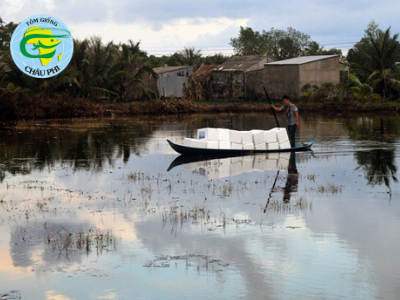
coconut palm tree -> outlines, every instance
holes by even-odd
[[[363,82],[373,79],[375,82],[374,90],[382,96],[386,97],[390,95],[391,85],[398,83],[399,73],[394,64],[400,59],[400,44],[398,40],[399,35],[397,33],[392,36],[390,31],[390,27],[385,31],[380,30],[375,22],[371,22],[365,33],[364,38],[351,49],[349,51],[348,56],[348,60],[350,64],[351,71]]]
[[[89,76],[88,72],[89,60],[88,54],[89,52],[89,41],[86,39],[82,41],[76,40],[74,38],[74,51],[70,62],[68,66],[64,71],[69,73],[71,77],[71,85],[69,90],[72,95],[83,97],[85,98],[89,96],[89,90],[87,85],[87,81]]]
[[[135,44],[130,39],[129,44],[119,44],[118,59],[109,71],[110,83],[111,83],[110,90],[117,95],[118,101],[125,102],[144,97],[145,98],[152,98],[152,92],[147,87],[144,80],[147,73],[151,76],[156,76],[151,68],[146,66],[143,62],[143,56],[145,52],[139,50],[139,43]]]
[[[116,45],[111,42],[105,45],[101,41],[99,37],[93,37],[82,42],[74,41],[74,53],[70,63],[67,75],[72,78],[70,90],[73,94],[87,98],[106,98],[112,101],[129,101],[143,96],[147,98],[151,97],[151,92],[148,91],[142,81],[143,73],[152,73],[152,70],[144,65],[143,60],[147,54],[139,49],[140,43],[135,43],[130,40],[128,44],[120,44]]]
[[[89,90],[91,97],[112,97],[116,95],[108,88],[111,86],[111,81],[109,76],[109,72],[116,62],[118,58],[118,51],[115,46],[111,41],[104,46],[100,38],[96,37],[92,37],[89,42],[88,61],[88,65],[86,77],[87,82]]]
[[[350,93],[355,98],[362,101],[362,102],[380,99],[379,95],[375,93],[373,87],[374,83],[369,77],[365,83],[361,82],[359,78],[353,74],[350,73],[348,77],[344,83],[343,82],[344,88],[344,90],[348,93]]]
[[[201,50],[196,50],[194,47],[190,48],[186,48],[185,46],[184,50],[178,52],[178,57],[180,64],[188,66],[193,66],[194,70],[198,69],[201,64],[201,59],[202,53],[201,55]]]

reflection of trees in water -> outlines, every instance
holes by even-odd
[[[48,236],[49,238],[49,232],[53,232],[53,227],[55,232],[61,228],[68,228],[71,230],[81,230],[86,224],[80,224],[78,225],[73,223],[65,222],[61,224],[54,224],[50,222],[39,223],[32,226],[18,226],[15,230],[11,232],[10,249],[10,253],[14,266],[21,267],[31,267],[35,265],[33,258],[35,251],[37,251],[43,247],[43,251],[41,254],[41,260],[43,265],[50,267],[59,263],[59,256],[57,252],[52,250],[50,247],[46,247]],[[68,261],[77,262],[81,262],[82,256],[86,253],[76,252],[69,253]],[[62,246],[63,242],[60,242],[60,249]],[[63,253],[64,257],[65,253]]]
[[[0,147],[0,182],[3,182],[5,170],[11,174],[29,174],[33,169],[41,170],[51,167],[57,162],[69,164],[74,171],[79,169],[100,171],[106,162],[112,166],[116,159],[123,158],[124,163],[128,161],[132,153],[139,154],[147,140],[142,138],[138,139],[136,137],[143,137],[150,134],[154,129],[144,123],[123,125],[122,123],[107,124],[96,128],[88,128],[80,130],[72,130],[69,128],[50,128],[46,127],[32,128],[24,128],[17,131],[13,128],[6,132],[0,131],[0,138],[2,141],[2,147]]]
[[[75,263],[80,263],[84,257],[93,252],[99,255],[106,251],[115,251],[117,248],[117,240],[111,230],[101,230],[95,227],[89,222],[82,222],[78,224],[71,222],[61,220],[60,222],[56,221],[39,222],[28,226],[18,226],[15,230],[11,232],[10,253],[14,266],[19,267],[33,267],[40,271],[50,269],[55,266],[59,266],[63,262],[70,264]],[[32,259],[39,250],[41,254],[40,268],[37,267],[38,262]]]
[[[390,117],[376,117],[358,116],[360,117],[346,119],[345,124],[349,132],[350,137],[355,140],[376,140],[389,142],[394,139],[398,137],[399,131],[398,125],[399,123],[396,118]]]
[[[397,168],[395,164],[394,149],[375,149],[377,150],[355,152],[356,158],[359,165],[366,173],[365,175],[370,185],[379,185],[383,184],[391,190],[390,185],[391,179],[395,182],[398,181],[396,176]],[[399,132],[397,119],[392,117],[378,117],[380,118],[361,116],[357,118],[348,119],[346,123],[349,130],[350,137],[355,140],[377,141],[389,143],[398,137]]]
[[[356,157],[357,161],[360,166],[366,173],[366,177],[369,185],[380,185],[383,183],[390,189],[390,181],[398,182],[398,180],[396,176],[397,170],[395,163],[395,158],[394,149],[376,149],[376,150],[361,152],[356,152]]]

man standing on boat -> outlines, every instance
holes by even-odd
[[[286,113],[288,125],[288,134],[290,142],[292,148],[295,147],[295,138],[296,134],[297,126],[299,126],[299,117],[298,110],[297,106],[291,103],[289,96],[285,95],[282,97],[283,105],[284,106],[278,107],[276,106],[271,104],[272,108],[276,111],[283,111]]]

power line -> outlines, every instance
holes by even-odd
[[[199,46],[181,47],[182,48],[172,47],[164,47],[156,46],[146,47],[143,44],[143,50],[152,55],[159,56],[166,55],[170,55],[177,52],[181,52],[185,48],[194,48],[195,50],[199,50],[202,55],[212,55],[217,54],[228,55],[232,55],[234,51],[233,52],[233,47],[225,47],[203,46],[204,47]],[[346,40],[342,40],[340,41],[336,41],[318,42],[324,49],[335,48],[344,50],[350,48],[358,42]]]

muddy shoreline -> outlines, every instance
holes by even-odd
[[[7,102],[3,102],[0,108],[0,120],[27,120],[50,119],[77,118],[108,117],[124,117],[144,115],[161,115],[203,113],[237,113],[260,112],[270,112],[270,107],[267,102],[235,101],[225,101],[195,102],[183,99],[155,100],[143,102],[117,103],[113,103],[83,99],[62,98],[54,100],[45,99],[36,101],[30,100]],[[340,102],[332,100],[332,101],[315,102],[305,101],[294,101],[301,111],[337,113],[354,112],[390,112],[390,114],[398,114],[400,111],[400,102],[396,101],[378,102],[368,102],[364,103],[353,101]]]

